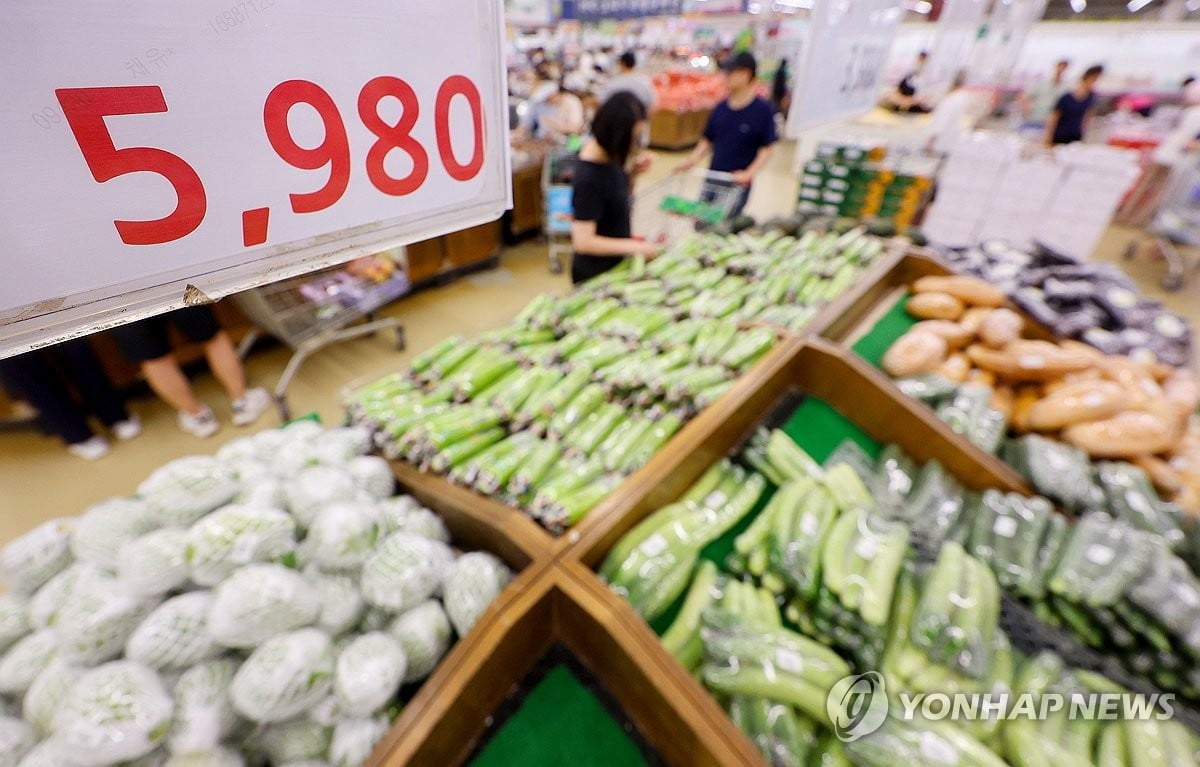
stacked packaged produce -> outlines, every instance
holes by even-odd
[[[776,344],[779,329],[803,327],[824,304],[844,291],[882,251],[882,244],[855,232],[840,236],[809,234],[798,240],[776,232],[759,237],[700,235],[686,240],[649,264],[633,263],[607,273],[561,299],[543,295],[527,306],[509,327],[472,339],[450,338],[418,357],[406,372],[390,375],[353,393],[346,403],[353,419],[373,429],[383,452],[526,511],[555,533],[577,522],[631,473],[645,464],[693,415],[721,397],[739,377]]]
[[[922,172],[904,169],[903,164],[894,168],[885,164],[887,148],[822,143],[818,148],[816,157],[804,164],[801,176],[797,212],[860,219],[874,218],[888,222],[897,229],[904,229],[911,225],[916,215],[928,199],[932,186],[932,177]]]
[[[946,250],[942,254],[955,268],[981,277],[998,286],[1031,317],[1061,337],[1082,340],[1106,353],[1152,359],[1176,366],[1185,366],[1191,358],[1192,330],[1182,318],[1164,309],[1161,303],[1143,296],[1135,283],[1120,269],[1108,264],[1082,263],[1043,247],[1030,254],[997,241],[988,241],[976,248],[961,250]]]
[[[1054,514],[1046,501],[991,493],[971,499],[933,463],[921,472],[894,447],[884,451],[877,464],[855,447],[842,446],[820,466],[781,432],[757,434],[738,459],[715,465],[682,499],[646,518],[611,550],[599,573],[661,632],[664,646],[718,697],[770,764],[884,765],[905,764],[1039,765],[1060,764],[1135,765],[1154,755],[1163,764],[1194,764],[1200,743],[1181,723],[1144,719],[1108,722],[1053,716],[1044,720],[1012,710],[1023,695],[1127,692],[1100,674],[1068,667],[1051,652],[1022,658],[1001,626],[1001,592],[1053,593],[1079,610],[1119,593],[1154,587],[1156,573],[1121,567],[1103,573],[1078,561],[1078,553],[1113,544],[1091,529],[1071,530],[1048,521]],[[972,693],[1006,701],[986,715],[959,721],[933,721],[881,704],[882,687],[851,696],[846,687],[856,673],[876,672],[894,704],[897,695]],[[1194,653],[1178,659],[1194,665]],[[863,729],[846,733],[847,723]],[[985,504],[1000,510],[989,516]]]
[[[26,766],[89,767],[129,763],[158,765],[363,764],[400,709],[402,689],[428,677],[455,637],[466,633],[510,579],[509,569],[488,552],[457,553],[442,520],[407,496],[395,496],[390,466],[381,458],[366,455],[370,434],[359,428],[324,429],[310,421],[229,442],[214,457],[196,456],[169,462],[139,485],[136,496],[101,502],[77,517],[48,522],[0,549],[0,575],[14,590],[0,597],[0,763]]]

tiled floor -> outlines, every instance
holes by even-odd
[[[411,355],[454,333],[472,333],[502,324],[537,293],[567,289],[567,278],[548,273],[545,246],[532,241],[504,252],[499,270],[479,273],[446,286],[421,292],[396,303],[386,313],[402,319],[407,331],[408,351],[397,353],[392,335],[380,335],[331,347],[306,362],[290,387],[289,396],[295,414],[317,412],[327,423],[340,420],[338,391],[357,379],[376,376],[403,365]],[[89,464],[69,455],[56,441],[32,432],[0,433],[0,544],[48,518],[78,514],[90,504],[114,495],[129,494],[151,470],[171,459],[193,453],[208,453],[245,431],[226,425],[215,438],[201,441],[180,432],[168,407],[149,397],[131,403],[146,424],[142,437],[116,446],[110,456]],[[796,192],[790,145],[783,145],[756,184],[747,212],[761,219],[789,212]],[[1171,307],[1194,322],[1200,319],[1200,281],[1177,293],[1164,295],[1157,285],[1162,267],[1141,261],[1128,267],[1150,295],[1161,296]],[[291,352],[278,347],[251,355],[246,367],[253,383],[273,387]],[[211,375],[203,374],[196,378],[199,393],[227,422],[229,409]],[[1115,261],[1134,232],[1113,227],[1096,257]],[[678,159],[665,155],[647,178],[648,184],[662,177]],[[273,410],[260,421],[261,427],[278,423]]]

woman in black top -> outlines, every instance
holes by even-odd
[[[1096,65],[1086,70],[1075,89],[1062,94],[1048,117],[1046,127],[1046,146],[1074,143],[1082,140],[1086,132],[1088,120],[1096,101],[1094,86],[1104,71],[1102,66]]]
[[[637,254],[653,257],[659,250],[658,245],[631,238],[631,175],[627,168],[634,148],[640,146],[639,137],[646,127],[646,109],[632,93],[618,92],[601,106],[593,120],[592,135],[581,149],[575,171],[573,186],[574,220],[571,233],[574,252],[571,269],[572,281],[577,284],[616,267],[624,257]],[[644,170],[646,163],[639,161],[633,171],[634,175]]]

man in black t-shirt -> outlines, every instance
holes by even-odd
[[[1047,119],[1046,128],[1046,145],[1050,146],[1081,141],[1085,135],[1091,113],[1096,101],[1094,86],[1104,71],[1102,66],[1096,65],[1087,69],[1074,89],[1061,95]]]
[[[744,52],[733,57],[727,69],[728,98],[715,108],[709,118],[702,138],[691,154],[676,170],[681,172],[691,169],[708,154],[712,154],[710,170],[732,174],[732,183],[711,182],[704,196],[709,202],[722,191],[732,186],[741,187],[729,213],[731,218],[740,214],[747,202],[753,178],[766,164],[772,155],[777,137],[773,108],[770,103],[756,96],[757,62],[752,54]]]

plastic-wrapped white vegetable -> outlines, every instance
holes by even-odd
[[[325,506],[331,503],[352,498],[356,489],[353,478],[342,469],[328,466],[312,466],[304,469],[286,484],[287,507],[304,527],[311,525],[318,511]]]
[[[216,459],[209,456],[191,456],[171,461],[152,473],[138,488],[138,495],[143,498],[162,526],[182,526],[191,524],[209,512],[228,503],[238,491],[239,486],[231,471]]]
[[[56,519],[42,524],[7,544],[0,551],[0,579],[9,584],[13,590],[30,594],[67,567],[73,561],[70,549],[70,533],[75,523],[75,519]]]
[[[181,527],[167,527],[147,533],[122,545],[118,554],[117,571],[118,581],[130,592],[138,595],[155,596],[177,589],[188,581],[190,569],[187,560],[188,530]]]
[[[259,432],[250,437],[256,452],[258,460],[268,462],[272,460],[280,447],[289,440],[282,429],[267,429]]]
[[[363,595],[369,604],[399,612],[418,604],[436,593],[444,573],[453,561],[453,552],[445,544],[408,533],[401,532],[393,534],[383,541],[364,565],[360,582]]]
[[[315,447],[310,443],[306,441],[289,440],[280,446],[270,462],[270,469],[273,474],[279,477],[292,477],[309,467],[317,465],[318,461]]]
[[[367,429],[355,426],[341,427],[327,430],[314,441],[314,448],[316,456],[321,463],[336,466],[344,464],[356,457],[369,452],[371,447],[371,434]]]
[[[333,767],[330,763],[322,760],[302,760],[304,761],[292,762],[279,765],[279,767]]]
[[[35,629],[47,628],[53,625],[60,610],[74,590],[77,584],[101,576],[101,571],[93,565],[85,563],[74,563],[41,586],[30,598],[28,616],[31,626]]]
[[[232,467],[233,474],[242,487],[252,483],[276,478],[272,466],[265,462],[256,460],[248,460]],[[236,495],[234,502],[238,502]]]
[[[397,617],[388,628],[388,632],[398,640],[405,653],[407,668],[404,679],[405,683],[417,681],[429,675],[446,652],[451,640],[451,626],[448,618],[440,603],[435,600],[429,600]]]
[[[284,426],[279,431],[288,441],[299,442],[314,442],[323,436],[327,431],[320,423],[307,419],[295,421]]]
[[[0,595],[0,652],[2,652],[31,631],[31,627],[28,617],[29,601],[20,595],[10,593]]]
[[[326,505],[317,512],[309,528],[305,544],[312,545],[315,562],[324,570],[347,570],[359,568],[374,550],[380,536],[377,510],[371,505],[350,501],[342,501]]]
[[[214,602],[213,593],[206,591],[195,591],[171,598],[152,611],[137,627],[127,641],[125,650],[126,658],[160,670],[182,669],[204,660],[215,657],[222,651],[207,629],[208,613]]]
[[[160,679],[153,670],[132,661],[115,661],[98,667],[84,674],[68,696],[57,720],[55,738],[71,749],[75,759],[83,764],[100,766],[139,758],[152,752],[166,736],[172,721],[173,704]]]
[[[22,717],[36,729],[40,736],[47,737],[53,733],[55,718],[62,703],[85,669],[57,659],[51,661],[35,678],[25,694],[22,705]]]
[[[267,726],[258,737],[258,743],[272,764],[284,764],[323,758],[328,751],[332,735],[332,727],[326,726],[307,718],[302,717]]]
[[[316,626],[335,637],[353,628],[362,619],[365,606],[357,587],[357,578],[349,574],[327,574],[314,567],[305,569],[304,574],[311,586],[320,604],[320,610]]]
[[[235,648],[254,648],[272,636],[308,626],[315,622],[320,612],[320,603],[313,588],[300,573],[278,564],[257,564],[239,569],[217,587],[208,617],[208,632],[219,644]]]
[[[224,444],[215,452],[214,457],[232,470],[236,471],[238,466],[250,462],[257,462],[261,461],[259,450],[255,438],[249,436],[234,439]]]
[[[33,727],[20,719],[6,716],[0,716],[0,767],[16,767],[23,756],[31,750],[39,741]]]
[[[317,629],[309,628],[273,637],[254,650],[235,675],[229,691],[230,698],[238,711],[252,720],[261,723],[279,722],[295,717],[324,698],[331,691],[334,660],[332,643],[328,635]]]
[[[443,519],[432,511],[421,506],[410,498],[411,504],[394,504],[395,498],[381,503],[384,526],[389,530],[389,534],[395,532],[405,532],[449,544],[451,537]],[[398,498],[408,498],[406,495]]]
[[[18,641],[0,657],[0,693],[19,696],[24,694],[37,676],[46,668],[59,652],[59,639],[54,629],[41,629]]]
[[[229,687],[240,665],[234,659],[223,658],[194,665],[180,677],[173,690],[175,713],[167,739],[167,748],[174,754],[204,751],[215,747],[235,730],[240,719],[228,695]]]
[[[365,491],[374,499],[382,499],[391,496],[395,488],[395,480],[390,467],[386,460],[378,456],[366,455],[361,455],[350,460],[346,465],[346,470],[355,481],[358,488]]]
[[[245,767],[246,762],[241,755],[234,751],[223,747],[219,747],[206,751],[173,755],[165,761],[163,767]]]
[[[188,550],[191,579],[201,586],[214,586],[240,567],[257,562],[272,561],[292,552],[296,545],[296,523],[287,513],[277,509],[229,505],[205,517],[190,528],[188,534]]]
[[[246,482],[236,498],[235,503],[248,506],[286,509],[286,498],[285,487],[283,481],[274,477],[263,477]]]
[[[400,524],[409,511],[422,508],[419,502],[411,496],[405,495],[397,495],[377,501],[377,508],[380,513],[380,522],[382,531],[385,536],[400,530]]]
[[[105,570],[115,571],[119,560],[119,551],[122,545],[159,527],[155,516],[144,501],[128,498],[112,498],[90,507],[76,522],[71,534],[70,549],[78,560],[92,563]]]
[[[376,713],[394,698],[406,673],[407,665],[403,649],[396,638],[381,632],[372,632],[355,638],[339,653],[335,666],[334,691],[343,712],[352,717],[365,717]]]
[[[387,732],[389,725],[386,716],[360,719],[344,719],[338,722],[334,729],[329,755],[330,761],[337,767],[361,767],[370,755],[379,741]]]
[[[68,746],[55,739],[42,741],[26,754],[18,764],[18,767],[83,767],[80,763],[72,758],[72,754]]]
[[[61,643],[60,650],[64,658],[82,665],[93,665],[112,659],[119,655],[133,632],[152,607],[152,603],[123,591],[115,579],[103,574],[89,579],[79,581],[57,615],[55,627]]]
[[[307,717],[313,721],[331,729],[342,716],[340,705],[335,695],[330,694],[310,708],[307,713]]]
[[[458,558],[443,582],[443,605],[458,635],[464,636],[510,580],[511,572],[494,556],[485,552],[470,552]]]

